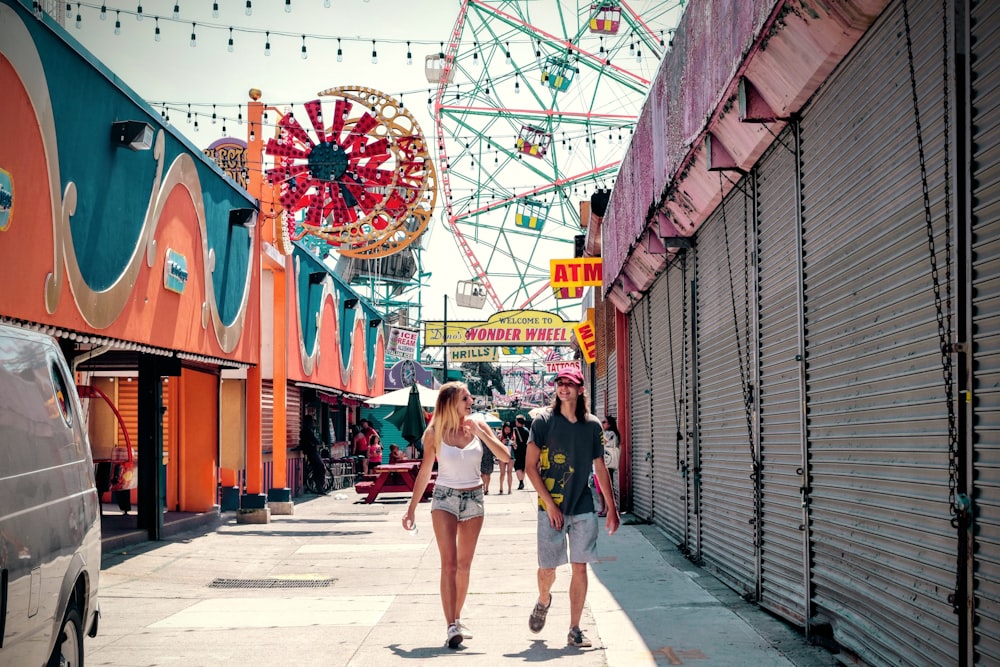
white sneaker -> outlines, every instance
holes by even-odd
[[[465,640],[469,640],[473,639],[473,634],[471,630],[460,620],[456,618],[455,624],[458,628],[462,635]]]
[[[448,626],[446,644],[449,647],[454,649],[458,647],[463,640],[463,635],[459,628],[455,623]]]

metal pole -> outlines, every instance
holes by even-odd
[[[445,293],[444,298],[443,337],[443,352],[443,383],[448,382],[448,348],[447,344],[448,338],[448,315],[447,311],[448,295]]]

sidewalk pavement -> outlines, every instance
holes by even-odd
[[[827,651],[809,645],[797,632],[732,593],[708,573],[688,563],[654,526],[625,524],[610,538],[602,528],[599,544],[600,562],[592,565],[582,628],[595,644],[590,650],[567,647],[569,566],[559,567],[547,624],[537,636],[528,630],[528,617],[536,599],[535,494],[527,490],[498,496],[494,479],[475,559],[463,621],[475,634],[456,651],[445,647],[445,626],[439,598],[439,558],[433,537],[428,502],[418,506],[416,536],[403,531],[400,521],[410,496],[395,494],[365,506],[351,488],[323,497],[298,499],[292,516],[273,516],[269,525],[236,524],[235,514],[227,513],[217,530],[105,550],[100,585],[102,619],[99,636],[85,639],[89,665],[335,665],[354,666],[450,664],[499,666],[538,662],[578,667],[663,665],[812,667],[840,664]]]

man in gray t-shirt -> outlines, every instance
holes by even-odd
[[[583,422],[571,422],[560,414],[546,409],[532,423],[529,441],[539,448],[539,472],[544,485],[563,515],[575,515],[594,512],[593,495],[590,491],[589,480],[595,458],[604,457],[601,436],[602,428],[598,419],[593,415],[588,414]],[[544,512],[546,508],[544,499],[539,495],[539,509]]]
[[[600,421],[587,411],[583,377],[579,369],[570,367],[560,371],[556,378],[556,398],[551,408],[543,411],[532,423],[528,445],[525,470],[538,495],[539,507],[537,529],[538,580],[539,597],[529,618],[529,629],[536,634],[543,629],[552,598],[550,593],[558,565],[571,564],[569,645],[588,648],[592,644],[579,627],[587,591],[587,564],[595,561],[598,527],[589,481],[591,470],[595,472],[608,508],[605,524],[610,536],[616,531],[620,522],[611,487],[609,474],[603,459],[602,428]]]

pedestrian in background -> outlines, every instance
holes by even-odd
[[[524,485],[527,445],[529,437],[529,433],[526,423],[526,419],[524,415],[517,415],[515,420],[514,435],[515,447],[514,470],[519,482],[518,490],[524,490]]]
[[[483,494],[488,496],[492,473],[495,467],[496,458],[492,451],[488,447],[484,447],[482,452],[482,456],[480,466],[480,471],[483,484]]]
[[[583,377],[577,368],[565,368],[557,373],[555,397],[551,408],[541,411],[532,422],[526,460],[526,472],[538,495],[539,506],[537,532],[538,582],[539,597],[529,618],[529,629],[536,634],[544,628],[547,613],[552,603],[551,589],[554,584],[557,566],[571,563],[569,646],[588,647],[593,645],[579,627],[586,598],[588,583],[588,564],[597,560],[596,551],[598,524],[589,482],[592,467],[601,485],[607,510],[605,525],[610,536],[619,528],[619,517],[603,455],[601,420],[588,413]]]
[[[303,418],[299,436],[298,449],[302,451],[308,463],[309,472],[313,477],[317,492],[323,495],[327,495],[325,488],[325,477],[326,473],[325,466],[320,453],[322,443],[315,432],[315,423],[313,415],[307,413]]]
[[[408,509],[402,519],[402,527],[407,530],[415,530],[415,510],[426,489],[436,460],[438,465],[438,475],[432,496],[431,517],[441,562],[440,594],[447,627],[445,645],[456,649],[462,641],[472,639],[472,633],[461,621],[461,614],[468,591],[471,565],[484,517],[484,497],[480,472],[483,449],[488,447],[500,460],[509,459],[509,454],[485,420],[471,417],[473,398],[463,382],[448,382],[440,388],[433,417],[423,436],[424,454]]]
[[[618,491],[618,477],[617,472],[619,467],[621,451],[621,437],[618,430],[616,418],[612,415],[606,415],[602,422],[603,432],[604,456],[605,464],[608,469],[612,487],[612,494],[617,502],[619,498]],[[601,497],[602,511],[606,513],[606,508],[603,502],[603,494]],[[598,516],[605,516],[600,512]]]
[[[369,436],[368,449],[368,474],[370,475],[375,473],[377,467],[383,463],[383,451],[380,436],[373,428],[372,432]]]
[[[351,427],[353,432],[352,441],[352,455],[355,459],[355,474],[360,475],[366,473],[367,469],[368,437],[364,432],[360,424],[356,424]]]
[[[507,461],[499,460],[499,481],[500,489],[499,493],[503,495],[503,488],[505,478],[507,483],[508,493],[512,493],[512,473],[514,453],[513,425],[509,421],[504,423],[498,436],[510,454],[511,460]]]

